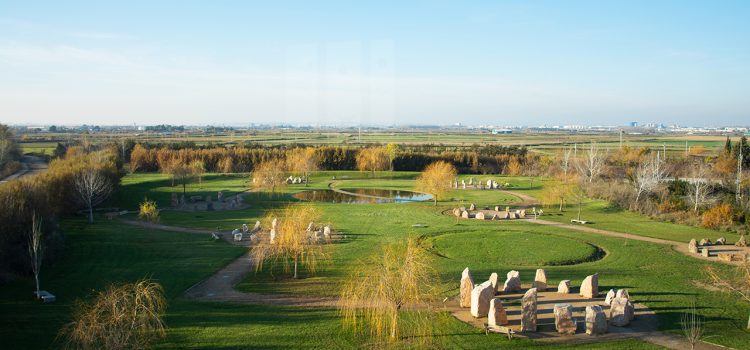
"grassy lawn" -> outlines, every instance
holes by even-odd
[[[721,236],[726,237],[729,242],[734,242],[740,237],[736,233],[719,231],[690,226],[658,221],[623,209],[610,206],[606,201],[592,200],[583,204],[580,218],[591,222],[590,227],[613,231],[630,233],[645,236],[687,243],[693,238],[699,240],[705,237],[714,241]],[[545,215],[542,219],[566,223],[570,223],[570,218],[577,218],[577,206],[571,205],[564,212],[560,212],[555,208],[545,209]]]
[[[469,266],[478,283],[494,271],[502,276],[511,269],[520,270],[523,283],[531,282],[536,268],[545,267],[551,285],[568,278],[577,286],[587,274],[600,273],[600,290],[628,288],[633,298],[656,311],[660,330],[680,332],[680,316],[694,301],[705,320],[709,341],[740,349],[750,349],[750,334],[743,329],[750,306],[730,297],[697,287],[694,282],[704,279],[701,270],[706,263],[680,254],[665,246],[516,221],[497,222],[456,219],[441,212],[459,205],[471,203],[488,206],[514,202],[517,198],[495,191],[452,191],[453,201],[433,203],[341,204],[301,202],[291,197],[292,193],[312,188],[323,189],[336,175],[337,187],[413,189],[415,173],[377,173],[374,179],[360,172],[319,172],[313,177],[310,186],[294,185],[273,196],[251,193],[247,196],[249,210],[204,212],[162,211],[162,223],[190,227],[228,230],[259,219],[269,210],[286,205],[314,205],[320,209],[325,220],[346,237],[342,241],[326,246],[332,258],[318,274],[294,280],[273,265],[258,273],[252,273],[237,287],[243,291],[336,296],[342,283],[363,258],[377,251],[383,243],[398,241],[410,235],[423,235],[432,254],[444,296],[456,296],[461,270]],[[42,306],[30,300],[31,282],[28,278],[0,288],[0,335],[16,348],[46,348],[60,345],[53,340],[58,329],[68,318],[72,302],[113,281],[132,281],[148,275],[164,285],[168,299],[168,337],[157,346],[164,349],[183,348],[329,348],[379,347],[342,330],[336,310],[191,302],[180,298],[183,291],[243,253],[245,249],[210,240],[200,235],[147,230],[103,220],[89,226],[80,220],[65,220],[61,226],[66,235],[66,255],[54,265],[43,269],[42,286],[58,296],[58,303]],[[511,342],[443,315],[434,321],[436,348],[577,348],[518,340]],[[591,202],[584,208],[584,218],[596,222],[591,226],[683,240],[681,234],[695,234],[685,226],[659,223],[625,211],[610,211]],[[132,209],[145,196],[156,199],[163,208],[169,205],[171,192],[182,192],[182,187],[171,187],[168,177],[159,174],[141,174],[125,176],[122,187],[109,204]],[[247,187],[247,174],[211,175],[201,184],[188,184],[189,195],[241,192]],[[511,189],[534,196],[539,193],[545,180],[524,178],[495,176],[496,181],[512,183]],[[588,349],[650,349],[656,347],[636,341],[590,344],[580,347]],[[548,215],[548,219],[568,221],[573,209],[562,215]],[[598,247],[607,252],[603,259],[593,259]],[[720,235],[716,231],[700,232],[713,240]],[[730,267],[716,264],[724,271]]]

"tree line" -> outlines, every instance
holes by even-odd
[[[92,208],[104,201],[107,197],[119,184],[122,174],[121,161],[114,147],[84,149],[81,145],[68,148],[65,156],[52,160],[47,170],[39,174],[0,184],[0,252],[0,283],[16,275],[29,273],[28,252],[30,231],[32,230],[34,217],[38,217],[42,228],[43,244],[45,260],[53,260],[63,249],[63,236],[58,227],[58,218],[64,215],[70,215],[80,210],[85,210],[88,214],[92,213]]]

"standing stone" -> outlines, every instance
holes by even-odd
[[[473,185],[473,177],[469,179],[468,185]]]
[[[460,307],[466,308],[471,306],[471,293],[474,287],[474,283],[470,272],[468,267],[463,270],[461,279],[460,284],[460,297],[459,299]]]
[[[726,239],[725,237],[721,237],[717,239],[715,244],[718,245],[726,245]]]
[[[509,324],[508,323],[506,311],[503,306],[500,298],[493,298],[490,302],[489,310],[488,315],[488,327],[495,327]]]
[[[607,331],[607,327],[606,316],[601,306],[597,305],[591,305],[586,307],[585,321],[586,323],[586,334],[591,335],[596,335],[605,334]]]
[[[712,245],[712,241],[711,240],[707,238],[703,238],[699,243],[700,246],[708,246]]]
[[[260,221],[256,221],[256,222],[252,230],[254,232],[256,232],[260,230],[261,229],[261,225]]]
[[[491,283],[496,293],[498,290],[498,274],[496,273],[492,273],[489,278],[489,280]]]
[[[688,249],[689,253],[698,253],[697,245],[697,241],[695,239],[691,239],[688,245]]]
[[[499,212],[500,211],[500,207],[499,206],[495,206],[494,209],[494,210]]]
[[[705,247],[703,247],[701,251],[701,256],[706,257],[706,258],[710,257],[710,252],[709,248]]]
[[[537,290],[534,288],[530,288],[524,295],[522,299],[521,329],[522,332],[536,332],[537,328]]]
[[[224,198],[224,194],[223,191],[218,191],[217,196],[217,201],[219,202],[223,202]]]
[[[331,229],[330,225],[326,225],[325,227],[324,225],[323,232],[324,238],[329,239],[330,239],[331,233]]]
[[[580,296],[588,299],[592,299],[598,296],[598,273],[587,276],[582,283],[580,290]]]
[[[546,273],[544,269],[537,269],[533,286],[535,288],[539,291],[542,292],[547,290],[547,278]]]
[[[474,203],[473,203],[471,204],[470,205],[469,210],[471,211],[476,210],[476,207]]]
[[[468,219],[469,217],[469,213],[468,211],[464,211],[461,213],[461,217],[465,219]]]
[[[507,277],[503,287],[503,292],[506,293],[516,292],[521,290],[520,272],[513,270],[508,272],[506,276]]]
[[[610,309],[610,323],[614,326],[620,327],[627,326],[634,317],[634,306],[628,299],[624,298],[615,298],[612,302]]]
[[[487,188],[491,188],[492,184],[492,180],[487,180],[486,183]]]
[[[605,304],[607,305],[611,305],[612,300],[617,296],[615,291],[614,289],[610,289],[605,298]]]
[[[573,307],[569,304],[555,304],[553,309],[555,317],[555,327],[558,333],[564,334],[571,335],[575,334],[577,326],[574,318],[573,317]]]
[[[629,300],[630,300],[630,298],[629,293],[627,289],[621,289],[617,291],[615,298],[625,298]]]
[[[558,286],[557,293],[562,294],[568,294],[570,293],[571,285],[571,281],[569,280],[562,280],[559,284]]]
[[[485,216],[484,212],[478,212],[475,216],[476,219],[481,220],[485,220]]]
[[[519,217],[521,218],[525,218],[526,216],[526,211],[527,210],[523,209],[519,211]]]
[[[471,293],[471,307],[470,309],[471,315],[477,318],[482,317],[486,317],[488,314],[490,305],[490,301],[494,298],[494,290],[492,286],[490,281],[486,281],[481,284],[475,286]]]
[[[242,227],[242,232],[244,233],[248,233],[249,231],[249,227],[245,224],[243,222]]]
[[[491,220],[500,220],[500,217],[496,214],[492,216]]]
[[[462,211],[458,208],[454,208],[453,211],[453,215],[457,217],[460,217],[462,213]]]
[[[270,242],[272,245],[275,241],[277,225],[277,218],[274,218],[272,221],[272,227],[270,231]]]

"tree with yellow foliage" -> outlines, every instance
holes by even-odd
[[[576,184],[575,179],[571,176],[565,176],[561,174],[556,181],[546,184],[542,192],[541,201],[544,206],[548,207],[559,203],[559,210],[563,212],[566,202],[574,198]]]
[[[282,265],[285,272],[293,271],[293,278],[298,278],[298,266],[302,264],[309,273],[315,273],[318,269],[320,262],[327,257],[320,241],[310,235],[307,229],[309,224],[321,221],[320,213],[314,206],[289,206],[279,212],[268,214],[264,220],[272,227],[272,220],[279,220],[272,242],[270,238],[252,246],[250,252],[256,267],[256,271],[262,270],[265,264],[270,262]]]
[[[366,326],[371,336],[396,341],[402,329],[408,329],[418,335],[421,340],[431,340],[430,311],[427,307],[435,294],[434,284],[437,279],[436,274],[431,265],[431,260],[429,255],[416,238],[410,238],[405,242],[399,242],[385,245],[381,252],[375,254],[362,262],[361,267],[352,274],[344,287],[339,300],[339,308],[345,327],[349,327],[356,333],[361,333]],[[401,310],[409,309],[411,314],[408,319],[402,317]],[[402,325],[405,321],[409,324]]]
[[[262,190],[273,192],[276,192],[276,190],[287,185],[284,168],[284,162],[280,160],[269,160],[260,163],[253,168],[251,181],[253,189]]]
[[[305,179],[305,186],[308,186],[310,173],[318,170],[319,161],[314,148],[309,147],[307,148],[296,148],[287,153],[287,168],[291,171],[301,174]]]
[[[357,168],[361,171],[370,171],[374,177],[375,171],[389,170],[390,166],[390,158],[388,150],[384,147],[372,147],[368,148],[365,148],[359,151],[356,158]]]
[[[450,190],[450,183],[457,175],[457,169],[450,163],[443,161],[437,161],[427,166],[417,179],[416,182],[416,187],[418,191],[428,193],[433,195],[435,205],[437,205],[437,200]]]

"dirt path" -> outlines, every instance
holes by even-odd
[[[207,301],[252,304],[293,306],[308,307],[335,307],[337,299],[325,297],[273,294],[262,294],[237,291],[234,287],[249,273],[253,272],[254,264],[248,252],[238,258],[208,278],[194,285],[184,292],[184,296],[189,299]],[[135,220],[119,219],[123,223],[136,226],[167,231],[206,235],[210,235],[211,231],[144,222]],[[250,247],[249,239],[238,242],[233,240],[230,232],[220,232],[216,234],[226,242],[235,245]]]

